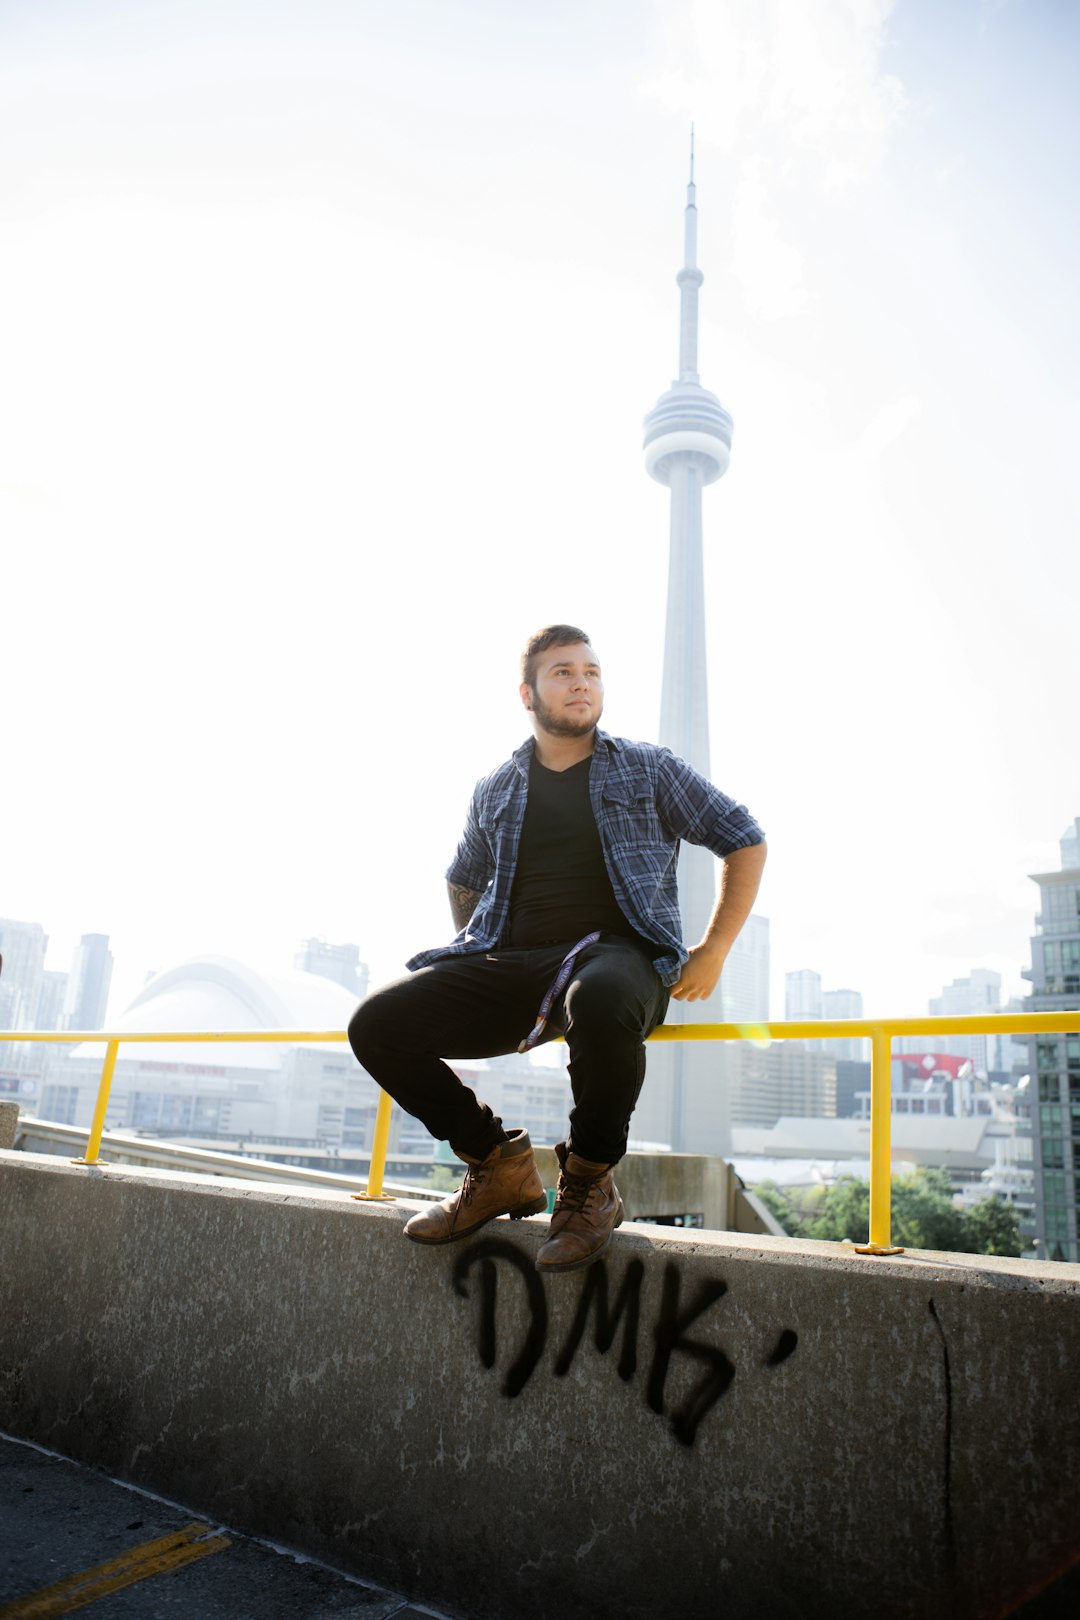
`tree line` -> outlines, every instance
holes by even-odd
[[[991,1194],[965,1211],[956,1204],[949,1174],[944,1169],[921,1167],[892,1179],[891,1241],[899,1247],[1018,1257],[1022,1251],[1019,1216],[1014,1206]],[[767,1180],[752,1189],[771,1211],[790,1237],[867,1243],[869,1228],[869,1181],[846,1175],[830,1186],[784,1189]]]

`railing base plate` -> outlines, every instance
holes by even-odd
[[[900,1255],[906,1251],[901,1247],[887,1247],[874,1244],[867,1244],[863,1245],[851,1245],[855,1253],[883,1256]]]
[[[363,1193],[358,1193],[349,1196],[354,1200],[359,1201],[368,1201],[395,1202],[396,1198],[391,1195]]]

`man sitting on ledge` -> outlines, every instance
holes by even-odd
[[[408,964],[411,973],[363,1001],[350,1023],[349,1041],[359,1062],[386,1092],[452,1149],[468,1168],[456,1193],[409,1219],[404,1234],[420,1244],[439,1245],[463,1239],[502,1213],[517,1219],[544,1211],[547,1203],[526,1130],[509,1130],[446,1065],[444,1057],[483,1058],[525,1050],[562,1033],[567,1040],[573,1104],[567,1141],[555,1146],[561,1170],[550,1230],[535,1263],[545,1273],[587,1266],[601,1254],[624,1215],[612,1172],[626,1151],[630,1119],[645,1077],[645,1038],[664,1018],[670,996],[691,1002],[709,997],[756,896],[766,852],[762,832],[750,814],[665,748],[612,737],[597,729],[604,701],[600,665],[584,630],[558,623],[534,634],[523,653],[520,694],[535,736],[475,787],[459,848],[446,876],[457,937],[452,943],[419,953]],[[704,938],[688,951],[682,941],[675,868],[681,839],[706,846],[723,861],[719,899]]]

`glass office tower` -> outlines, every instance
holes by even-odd
[[[1037,1249],[1041,1257],[1057,1260],[1079,1260],[1077,1210],[1080,1187],[1080,1015],[1075,1031],[1062,1035],[1033,1035],[1028,1038],[1031,1074]],[[1080,1007],[1080,821],[1078,817],[1061,840],[1061,870],[1032,876],[1040,889],[1040,904],[1032,946],[1031,969],[1032,995],[1026,1000],[1025,1011],[1061,1011]]]

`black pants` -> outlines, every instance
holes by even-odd
[[[357,1059],[378,1084],[408,1112],[421,1120],[436,1139],[449,1141],[455,1151],[482,1159],[501,1135],[502,1123],[449,1068],[442,1058],[484,1058],[512,1053],[532,1029],[544,995],[572,941],[551,948],[501,949],[491,953],[447,958],[385,987],[361,1003],[349,1026],[349,1040]],[[573,1150],[591,1161],[613,1164],[625,1154],[630,1119],[645,1075],[645,1038],[667,1012],[668,995],[643,948],[616,935],[602,934],[598,942],[580,953],[568,985],[553,1007],[543,1039],[565,1034],[570,1052],[569,1071],[574,1101],[570,1119]]]

